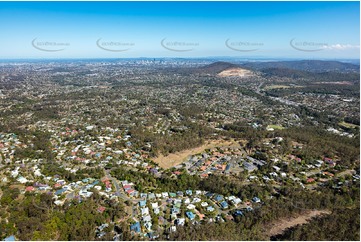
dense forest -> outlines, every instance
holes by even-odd
[[[80,203],[74,199],[71,205],[67,203],[61,208],[54,206],[52,196],[45,193],[36,195],[26,193],[21,197],[18,189],[3,189],[4,193],[0,201],[3,206],[8,207],[8,211],[12,214],[8,222],[1,220],[0,227],[5,230],[0,231],[0,237],[4,234],[17,234],[21,240],[61,240],[65,241],[72,240],[95,240],[95,231],[96,227],[110,220],[117,220],[125,217],[124,204],[113,202],[103,200],[94,190],[95,195],[90,199],[85,200]],[[101,214],[96,209],[101,205],[108,207],[105,212]],[[1,217],[6,216],[0,208]],[[112,240],[112,237],[106,237],[105,240]],[[107,229],[111,231],[112,227]]]
[[[358,207],[353,209],[340,209],[334,210],[332,214],[312,219],[309,223],[303,225],[299,225],[291,228],[287,230],[282,234],[272,237],[271,240],[302,241],[320,240],[323,241],[339,241],[343,240],[350,241],[360,241],[360,231],[359,227],[360,221],[360,212]]]
[[[283,97],[287,95],[292,95],[294,92],[305,93],[326,94],[331,95],[345,95],[343,96],[349,97],[356,96],[360,94],[360,86],[358,82],[357,85],[346,85],[334,84],[331,82],[327,83],[323,83],[317,82],[319,83],[304,83],[304,84],[308,85],[303,87],[299,87],[296,89],[288,88],[272,89],[266,90],[265,93],[270,96],[279,97]],[[299,82],[298,84],[303,84],[303,82]]]

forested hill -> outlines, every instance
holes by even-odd
[[[261,71],[266,77],[270,77],[274,76],[277,77],[300,78],[308,79],[311,81],[337,82],[342,82],[346,81],[355,83],[359,83],[360,79],[360,77],[359,73],[353,72],[349,73],[335,72],[336,71],[328,72],[318,72],[316,73],[308,71],[298,70],[285,68],[281,68],[273,67],[274,68],[270,68],[262,69]]]
[[[220,62],[217,62],[204,66],[200,68],[199,69],[200,72],[206,72],[210,74],[217,74],[223,71],[232,68],[236,68],[241,66],[239,65],[227,62],[223,62],[219,61]]]
[[[217,62],[198,68],[194,68],[192,72],[210,75],[216,75],[223,71],[234,68],[242,68],[255,71],[258,71],[266,77],[277,77],[300,78],[307,79],[311,81],[340,82],[346,81],[355,83],[359,83],[360,78],[359,73],[359,66],[353,64],[334,61],[307,60],[303,61],[290,61],[268,62],[251,62],[239,65],[227,62]]]
[[[263,62],[249,62],[241,65],[242,67],[251,69],[256,70],[263,70],[271,68],[289,69],[296,70],[304,71],[321,73],[322,72],[339,72],[346,73],[350,72],[359,73],[361,67],[358,65],[336,61],[309,60],[301,60],[299,61],[285,61]]]
[[[186,75],[197,74],[210,76],[216,75],[226,70],[235,69],[237,68],[252,71],[263,74],[267,77],[273,77],[305,78],[307,79],[321,81],[350,81],[355,83],[359,83],[360,76],[360,66],[354,64],[335,61],[307,60],[300,61],[284,61],[262,62],[250,62],[239,64],[229,62],[219,61],[199,67],[189,68],[191,67],[179,68],[167,68],[162,70],[168,72],[166,73],[174,72]]]

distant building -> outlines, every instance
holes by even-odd
[[[190,220],[194,220],[195,216],[195,214],[189,211],[188,212],[187,210],[186,215]]]
[[[140,233],[141,231],[141,227],[139,222],[137,222],[135,223],[130,226],[130,230],[136,232],[136,233]]]
[[[210,207],[207,207],[207,211],[209,212],[213,212],[215,210],[212,206],[208,206]]]
[[[229,206],[227,202],[225,201],[224,201],[220,203],[221,208],[223,209],[227,209]]]
[[[64,189],[60,189],[56,191],[55,194],[56,195],[61,195],[65,190]]]
[[[15,235],[12,235],[4,239],[4,241],[16,241],[15,237],[13,236]]]
[[[179,218],[175,220],[175,224],[181,226],[183,226],[185,223],[185,219],[183,218]]]
[[[213,199],[217,202],[222,202],[220,201],[224,200],[224,197],[222,195],[218,195]]]
[[[245,215],[241,212],[243,211],[238,210],[237,209],[234,213],[235,216],[243,216]]]
[[[139,206],[141,207],[145,207],[146,205],[146,201],[145,200],[141,200],[140,202],[139,200]]]
[[[255,170],[258,168],[256,166],[249,162],[244,162],[243,165],[245,169],[246,170],[250,172]]]

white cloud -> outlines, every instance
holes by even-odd
[[[359,45],[343,44],[334,44],[332,45],[328,45],[322,46],[326,49],[333,50],[346,50],[355,49],[359,49],[360,47]]]

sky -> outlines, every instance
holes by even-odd
[[[29,58],[129,58],[148,57],[152,58],[163,57],[214,57],[218,56],[243,57],[335,59],[360,59],[360,2],[0,2],[0,59]]]

